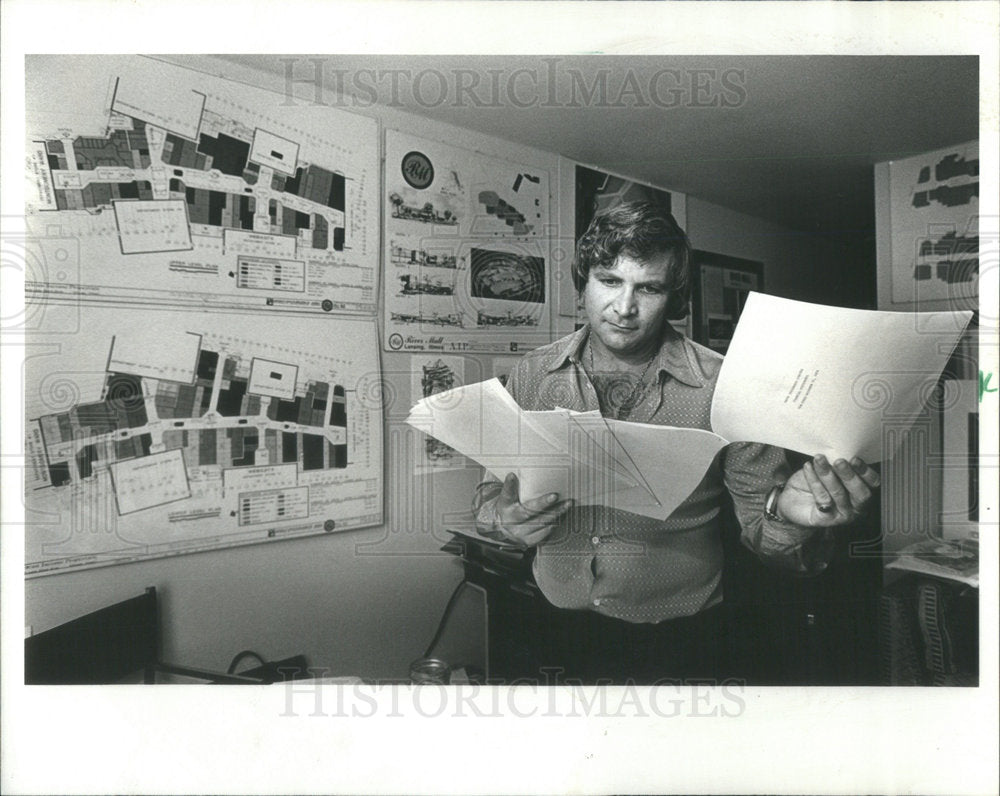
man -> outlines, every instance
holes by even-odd
[[[742,542],[768,561],[802,575],[822,571],[832,547],[831,528],[852,522],[865,510],[880,479],[861,459],[830,461],[818,455],[792,475],[783,450],[761,444],[737,443],[724,448],[693,493],[663,522],[605,506],[578,506],[554,493],[521,502],[516,476],[479,485],[473,504],[480,533],[537,549],[532,568],[539,588],[552,605],[569,610],[551,628],[553,644],[539,646],[539,657],[573,651],[572,660],[539,660],[540,666],[563,668],[566,676],[594,682],[635,682],[719,677],[727,674],[726,628],[722,611],[722,509],[728,492],[740,525]],[[596,217],[579,242],[573,266],[574,284],[582,298],[588,324],[575,333],[527,354],[512,372],[507,388],[523,409],[600,410],[602,415],[636,422],[708,429],[711,401],[723,357],[677,334],[668,321],[686,316],[690,289],[690,244],[670,214],[651,202],[622,205]]]

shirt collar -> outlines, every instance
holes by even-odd
[[[658,373],[665,372],[675,379],[686,385],[697,388],[703,387],[707,379],[698,365],[684,337],[668,324],[664,340],[658,353],[656,368]],[[584,348],[590,333],[589,325],[585,325],[571,335],[566,341],[565,345],[559,348],[547,364],[547,370],[552,373],[570,363],[580,366]]]

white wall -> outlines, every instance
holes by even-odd
[[[871,290],[860,289],[859,281],[866,280],[874,287],[874,263],[871,255],[857,238],[833,239],[792,230],[764,220],[704,201],[688,194],[687,201],[687,232],[694,248],[764,262],[764,287],[766,292],[792,299],[865,308],[871,306]]]
[[[383,678],[405,678],[409,662],[425,652],[451,591],[462,578],[459,562],[437,550],[446,539],[439,529],[465,514],[479,468],[441,474],[429,479],[412,477],[419,438],[402,422],[415,396],[410,395],[410,355],[383,353],[382,366],[396,399],[386,409],[385,465],[386,525],[375,528],[175,557],[33,579],[26,583],[26,623],[37,632],[109,603],[138,594],[146,586],[156,586],[162,597],[165,659],[196,666],[224,668],[235,653],[249,647],[272,659],[305,652],[312,665],[328,668],[331,673]],[[696,248],[764,261],[766,290],[794,298],[828,301],[832,262],[836,259],[825,241],[786,230],[758,219],[689,197],[686,206],[687,229]],[[406,114],[394,108],[369,108],[359,112],[376,117],[383,125],[492,155],[549,168],[553,188],[551,215],[572,233],[574,183],[571,164],[557,156]],[[173,60],[281,92],[284,88],[281,78],[209,57],[178,59]],[[472,656],[482,629],[481,614],[465,606],[442,655]],[[491,377],[493,362],[490,357],[466,357],[467,382]],[[554,333],[570,330],[572,319],[554,312]],[[312,89],[304,89],[307,102],[312,99]]]

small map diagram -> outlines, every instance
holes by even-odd
[[[473,248],[471,252],[471,276],[472,286],[471,295],[476,298],[497,299],[543,304],[545,300],[545,275],[544,260],[539,257],[520,255],[507,252]]]
[[[170,367],[142,368],[144,374],[134,373],[113,346],[109,356],[110,367],[101,400],[75,406],[67,411],[36,418],[51,487],[58,488],[92,479],[96,467],[109,469],[120,515],[190,497],[186,467],[248,467],[291,463],[300,471],[347,467],[345,387],[324,382],[296,383],[296,365],[255,358],[248,363],[206,348],[197,350],[192,378],[183,382],[162,377],[176,374]],[[158,368],[161,378],[149,377]]]
[[[456,362],[454,358],[443,358],[439,357],[432,360],[421,361],[420,394],[425,397],[460,386],[463,381],[461,359]],[[460,458],[454,449],[432,436],[427,436],[424,440],[424,456],[427,463],[435,466],[452,465]]]
[[[979,263],[978,259],[979,247],[979,234],[958,234],[952,229],[937,237],[921,241],[918,251],[916,264],[914,268],[913,279],[919,282],[935,279],[949,284],[966,283],[973,283],[978,279]]]
[[[957,234],[953,228],[938,236],[921,241],[913,274],[914,280],[918,282],[937,279],[948,284],[975,282],[978,278],[979,235],[971,222],[964,234]],[[979,195],[979,158],[967,160],[961,154],[951,153],[938,160],[933,167],[925,166],[919,171],[918,186],[923,189],[914,192],[912,202],[914,208],[925,208],[936,202],[946,209],[968,207]]]
[[[123,254],[191,249],[188,224],[285,235],[312,249],[344,251],[345,176],[314,164],[297,164],[298,145],[262,130],[240,131],[238,124],[203,110],[196,142],[146,124],[145,120],[113,113],[106,137],[77,136],[70,141],[55,139],[43,141],[57,210],[113,210]]]

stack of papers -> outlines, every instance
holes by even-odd
[[[412,408],[407,422],[480,464],[501,481],[509,471],[518,475],[522,501],[553,491],[582,505],[600,504],[663,520],[692,493],[723,446],[736,441],[762,442],[812,455],[822,453],[832,460],[857,456],[873,464],[892,452],[883,449],[883,427],[906,428],[920,413],[970,318],[971,312],[893,313],[826,307],[751,292],[718,378],[711,411],[712,431],[627,422],[601,417],[598,412],[577,413],[562,409],[539,412],[522,410],[496,378],[425,397]]]
[[[473,459],[501,480],[510,471],[518,476],[522,500],[553,492],[582,504],[601,504],[663,519],[694,490],[725,441],[709,431],[665,427],[605,419],[597,412],[578,413],[563,409],[542,412],[522,410],[496,378],[440,393],[421,400],[411,411],[407,422]]]
[[[896,559],[886,565],[886,569],[894,569],[930,575],[955,581],[978,588],[979,584],[979,566],[978,545],[974,544],[950,542],[942,540],[926,540],[906,547],[899,551]]]

